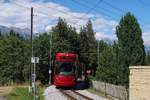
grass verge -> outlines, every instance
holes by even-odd
[[[29,87],[14,87],[12,90],[6,97],[7,100],[33,100],[33,96],[32,93],[29,93],[28,88]],[[36,90],[37,92],[36,91],[37,96],[36,97],[37,99],[35,100],[44,100],[43,94],[44,88],[40,86],[37,86]]]
[[[6,97],[7,100],[32,100],[32,95],[28,92],[28,88],[22,87],[17,87],[13,89],[11,93],[9,93]]]

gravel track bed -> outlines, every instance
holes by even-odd
[[[67,97],[65,96],[57,89],[56,88],[53,84],[52,86],[47,87],[45,90],[43,96],[44,94],[45,100],[67,100]],[[80,93],[80,94],[88,96],[88,97],[93,99],[96,100],[109,100],[109,99],[99,96],[95,94],[91,93],[86,90],[78,90],[76,91]]]
[[[61,93],[60,93],[58,89],[55,89],[57,88],[53,85],[51,86],[49,86],[49,87],[45,89],[44,94],[43,94],[45,98],[45,100],[67,100],[67,98]]]
[[[109,99],[99,96],[95,94],[91,93],[86,90],[80,90],[76,91],[79,92],[81,94],[86,95],[86,96],[95,100],[109,100]]]

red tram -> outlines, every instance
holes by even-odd
[[[78,55],[73,53],[56,53],[55,58],[53,72],[53,84],[57,87],[62,86],[73,87],[76,85],[77,73],[76,75],[77,71],[77,67]]]

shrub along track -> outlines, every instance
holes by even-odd
[[[60,92],[68,98],[68,100],[93,100],[93,99],[86,96],[82,94],[81,94],[78,92],[74,90],[59,90]]]

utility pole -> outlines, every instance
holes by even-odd
[[[33,90],[34,96],[34,100],[36,99],[36,89],[35,85],[36,73],[36,69],[35,71],[36,66],[36,62],[34,61],[33,73],[33,78],[34,76],[33,81]],[[34,56],[34,60],[36,59]]]
[[[98,68],[99,66],[99,41],[98,39],[98,44],[97,49],[98,57],[97,61],[98,59],[97,64],[98,62]]]
[[[33,43],[32,39],[33,35],[33,7],[31,7],[31,57],[33,57]]]
[[[52,55],[51,50],[52,52],[52,32],[49,32],[50,38],[50,44],[49,57],[49,66],[50,64],[49,69],[49,85],[51,85],[51,80],[52,68],[52,64],[50,63],[52,63],[51,59]]]
[[[31,7],[31,60],[33,56],[33,7]],[[33,90],[33,83],[32,85],[33,81],[33,63],[31,61],[31,82],[32,92]]]
[[[30,37],[30,41],[31,55],[31,59],[33,56],[33,44],[32,40],[33,28],[33,8],[31,8],[31,25],[30,34],[31,32]],[[31,62],[30,67],[30,74],[29,77],[30,75],[29,83],[30,81],[29,92],[33,91],[32,90],[32,76],[33,68],[33,64]]]
[[[34,96],[34,100],[35,100],[35,91],[36,93],[35,86],[35,62],[33,67],[33,62],[32,62],[34,54],[33,56],[33,15],[34,17],[33,12],[33,7],[31,7],[31,83],[32,91]]]

